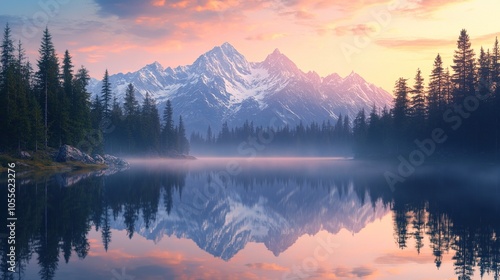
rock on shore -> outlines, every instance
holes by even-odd
[[[102,156],[97,154],[93,156],[91,156],[70,145],[64,145],[60,147],[55,159],[58,162],[62,162],[75,161],[84,163],[89,164],[104,164],[108,166],[113,166],[124,167],[129,165],[129,163],[120,158],[106,154]]]

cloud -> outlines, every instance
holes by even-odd
[[[218,13],[233,13],[256,9],[260,8],[264,5],[265,1],[247,1],[229,0],[225,1],[219,0],[202,0],[198,1],[176,0],[171,1],[159,0],[135,1],[137,0],[94,0],[96,4],[100,7],[100,12],[104,15],[113,15],[122,18],[134,18],[147,15],[150,16],[168,15],[177,18],[196,18],[202,20],[209,18],[218,17]]]
[[[374,26],[366,24],[357,24],[353,25],[349,25],[339,26],[334,27],[332,31],[333,31],[335,35],[339,36],[352,35],[368,35],[377,31],[377,30]]]
[[[313,19],[316,17],[315,14],[305,10],[296,10],[294,11],[288,11],[279,13],[280,15],[285,16],[293,16],[295,19],[300,20],[308,20]]]
[[[376,269],[370,267],[364,266],[361,266],[357,267],[350,268],[342,267],[338,267],[333,270],[333,272],[337,277],[342,278],[363,278],[375,275],[376,271]]]
[[[268,270],[277,271],[286,271],[290,269],[281,266],[274,263],[249,263],[244,266],[246,266],[252,269]]]
[[[261,34],[251,35],[250,35],[245,38],[246,40],[255,41],[266,41],[273,40],[285,37],[288,35],[285,33],[259,33]]]
[[[474,37],[472,38],[471,39],[472,44],[486,44],[485,48],[492,48],[496,38],[500,37],[500,32],[494,32],[496,33],[491,33]]]
[[[388,253],[380,256],[375,259],[375,263],[380,264],[388,264],[395,265],[393,264],[415,263],[421,264],[430,263],[434,263],[434,257],[430,254],[422,254],[415,256],[413,252],[407,251],[401,251],[403,252]]]
[[[427,17],[431,15],[435,12],[442,9],[446,8],[447,6],[459,4],[471,1],[473,0],[408,0],[407,2],[408,4],[399,8],[398,11],[404,12],[411,13],[415,15],[423,17]]]
[[[456,42],[456,40],[448,39],[440,39],[422,38],[417,39],[379,39],[375,40],[375,43],[383,47],[394,49],[398,49],[412,51],[416,51],[426,49],[434,49],[438,47],[449,46],[453,46]]]

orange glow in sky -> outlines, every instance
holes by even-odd
[[[487,49],[492,47],[496,36],[500,35],[498,12],[500,8],[500,2],[496,0],[326,0],[221,1],[214,0],[194,1],[176,0],[122,1],[93,0],[75,1],[41,1],[29,0],[22,3],[3,3],[0,15],[0,23],[9,22],[14,32],[24,43],[32,62],[36,60],[42,29],[47,25],[52,32],[57,52],[62,54],[67,48],[73,56],[75,65],[86,65],[93,77],[101,79],[106,67],[111,73],[135,71],[154,61],[158,61],[165,67],[191,64],[199,55],[224,42],[229,42],[250,61],[261,61],[277,47],[305,72],[313,70],[324,76],[335,72],[344,77],[354,70],[369,81],[391,92],[397,77],[411,78],[410,85],[418,67],[427,79],[435,56],[440,53],[446,66],[450,66],[459,33],[462,28],[467,28],[477,55],[481,46]]]

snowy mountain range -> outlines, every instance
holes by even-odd
[[[391,103],[392,95],[379,87],[367,82],[360,76],[353,72],[344,79],[335,73],[322,78],[315,72],[304,73],[287,57],[277,49],[261,62],[250,62],[229,43],[223,43],[202,55],[191,65],[165,68],[157,62],[150,64],[135,72],[121,73],[110,76],[113,92],[121,102],[127,86],[130,82],[135,86],[137,99],[141,102],[148,91],[156,101],[161,115],[167,99],[170,99],[174,108],[174,117],[182,116],[189,131],[205,132],[209,124],[215,130],[220,129],[222,123],[227,121],[230,126],[240,125],[246,120],[252,121],[257,125],[267,126],[271,125],[278,126],[285,124],[295,125],[301,121],[306,124],[313,121],[336,120],[339,114],[348,114],[351,120],[362,107],[370,111],[372,106],[383,107]],[[88,89],[93,95],[100,94],[102,82],[92,79]]]

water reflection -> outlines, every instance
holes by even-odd
[[[431,248],[435,264],[439,269],[446,254],[451,254],[456,274],[460,279],[469,279],[474,275],[498,278],[500,269],[499,210],[500,199],[498,170],[493,167],[472,168],[463,166],[439,168],[433,166],[422,168],[393,191],[388,186],[382,173],[388,168],[377,163],[335,160],[252,162],[248,164],[245,160],[228,165],[228,161],[195,162],[158,162],[154,166],[137,163],[135,168],[114,174],[84,176],[56,175],[22,181],[18,187],[18,217],[16,243],[19,271],[16,275],[8,272],[6,263],[7,243],[2,241],[1,256],[2,279],[22,279],[28,264],[37,263],[38,279],[65,279],[56,273],[61,262],[70,263],[79,259],[84,261],[92,250],[88,236],[92,229],[99,232],[102,245],[106,251],[113,247],[113,232],[124,230],[132,245],[137,234],[158,244],[162,238],[173,236],[193,241],[202,250],[229,263],[242,250],[251,243],[264,244],[266,248],[278,257],[303,236],[314,235],[323,230],[335,235],[344,228],[354,234],[363,230],[367,225],[391,212],[393,217],[394,240],[399,248],[417,255],[426,247]],[[6,197],[6,189],[2,187],[0,196]],[[6,221],[6,213],[2,212],[0,219]]]

